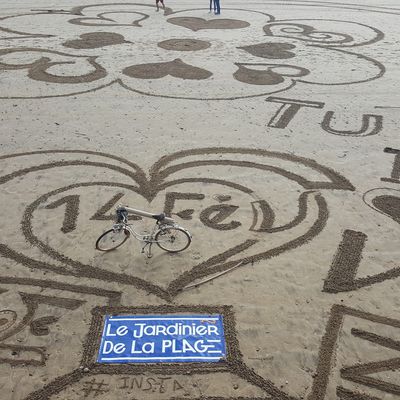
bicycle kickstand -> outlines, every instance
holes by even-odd
[[[145,249],[148,245],[148,249],[146,253],[147,257],[148,258],[152,258],[151,247],[152,247],[152,243],[150,242],[146,242],[144,246],[142,247],[142,251],[140,252],[144,253],[145,251]]]

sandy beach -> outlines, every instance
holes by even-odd
[[[207,1],[165,0],[165,9],[156,10],[155,2],[67,0],[3,0],[0,5],[0,318],[0,400],[184,400],[302,400],[394,400],[400,398],[400,141],[399,137],[400,83],[399,61],[400,5],[392,0],[371,1],[361,0],[265,0],[255,1],[221,0],[221,14],[216,16]],[[106,319],[110,316],[222,316],[227,354],[220,362],[102,363],[97,361]],[[164,213],[191,234],[192,241],[186,250],[170,254],[153,243],[151,259],[132,235],[116,251],[103,252],[94,248],[99,235],[113,227],[116,206],[124,205],[156,214]],[[150,235],[155,219],[129,217],[136,231]]]

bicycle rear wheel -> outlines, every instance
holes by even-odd
[[[171,253],[175,253],[180,252],[188,248],[191,242],[191,237],[184,229],[171,227],[158,231],[155,237],[155,241],[160,248],[166,251]]]
[[[104,233],[97,239],[96,244],[96,249],[105,252],[113,250],[119,247],[126,242],[130,235],[129,231],[125,229],[118,230],[110,229]]]

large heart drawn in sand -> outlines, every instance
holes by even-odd
[[[76,49],[92,49],[119,44],[126,43],[125,39],[122,35],[114,33],[108,32],[91,32],[80,35],[80,39],[71,40],[63,43],[63,46]]]
[[[4,244],[0,244],[0,252],[3,256],[14,259],[33,268],[51,271],[55,273],[131,285],[169,301],[191,282],[218,272],[225,271],[240,262],[246,264],[273,257],[307,243],[320,233],[324,227],[328,217],[327,203],[319,190],[354,190],[353,186],[343,177],[335,172],[311,160],[288,154],[241,148],[206,148],[179,152],[163,157],[151,167],[148,175],[137,165],[121,158],[94,152],[76,152],[106,157],[108,162],[95,162],[87,160],[87,155],[79,160],[60,161],[38,165],[0,177],[0,184],[6,184],[31,172],[74,166],[89,172],[91,168],[101,169],[112,173],[125,179],[130,178],[135,184],[118,183],[118,178],[113,182],[89,182],[77,183],[48,192],[27,206],[22,219],[22,230],[27,241],[62,265],[58,265],[24,256]],[[96,185],[105,185],[117,188],[123,186],[140,195],[150,204],[163,189],[193,183],[199,186],[219,185],[251,196],[254,200],[251,205],[254,211],[258,209],[261,213],[255,212],[251,226],[241,230],[238,235],[240,239],[233,247],[228,244],[225,248],[209,248],[216,253],[207,255],[207,259],[191,267],[170,282],[166,288],[136,275],[106,270],[97,265],[85,263],[62,254],[36,235],[32,226],[33,213],[52,196],[62,193],[73,187],[88,187]],[[303,189],[294,208],[297,213],[286,223],[275,223],[275,212],[259,194],[272,188],[274,175]],[[218,176],[221,168],[229,168],[230,175]],[[283,240],[273,243],[275,234],[283,234]],[[218,217],[211,217],[211,222],[218,223]],[[309,215],[309,209],[313,209],[316,213]],[[221,232],[225,229],[227,225],[222,225]],[[188,218],[187,212],[183,217]],[[247,237],[245,232],[250,232]]]
[[[131,66],[124,69],[123,73],[131,78],[146,79],[159,79],[168,76],[168,75],[176,78],[192,80],[201,80],[206,79],[212,76],[212,73],[204,69],[193,66],[185,63],[180,59],[175,59],[175,60],[168,62],[141,64]]]
[[[194,31],[204,30],[209,29],[239,29],[247,27],[251,25],[245,21],[233,19],[220,19],[206,20],[202,18],[194,17],[173,17],[175,18],[170,18],[166,21],[175,25],[184,27]]]

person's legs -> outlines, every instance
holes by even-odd
[[[220,0],[214,0],[214,6],[215,14],[220,14]]]
[[[164,1],[162,0],[156,0],[156,3],[157,11],[159,11],[159,3],[161,2],[163,9],[165,9]]]
[[[210,0],[210,13],[213,9],[214,12],[216,12],[216,1],[214,0]]]

